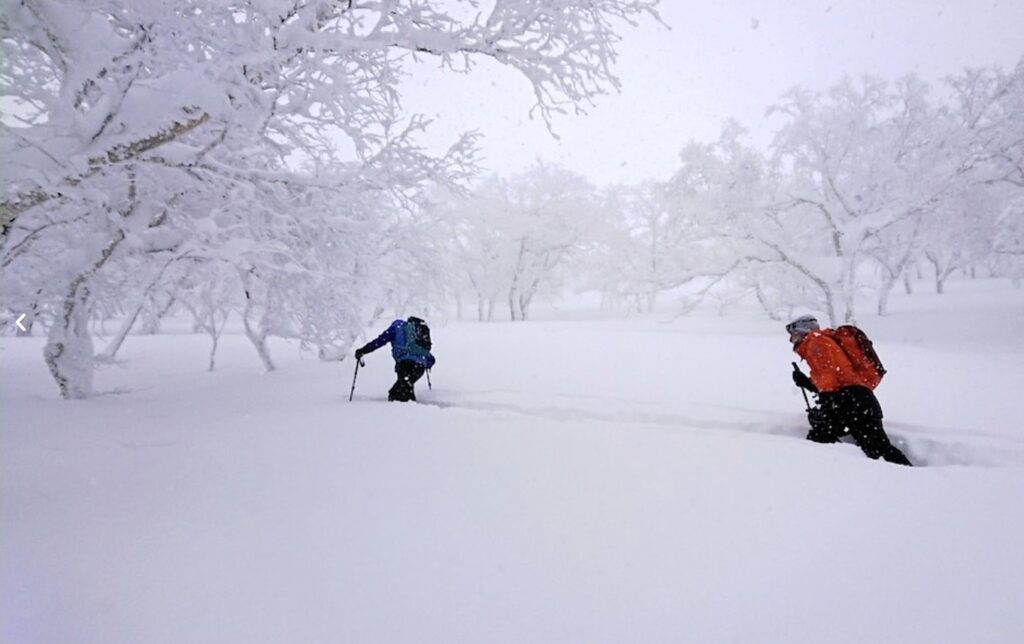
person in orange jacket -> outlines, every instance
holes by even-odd
[[[798,370],[793,371],[794,384],[818,395],[818,406],[807,411],[811,428],[807,436],[808,440],[824,443],[838,442],[847,432],[867,456],[874,459],[880,458],[896,464],[911,465],[910,461],[890,440],[884,430],[882,409],[872,390],[880,380],[879,375],[863,370],[855,369],[845,351],[833,337],[831,329],[821,329],[813,315],[804,315],[786,325],[794,351],[810,366],[810,378]]]

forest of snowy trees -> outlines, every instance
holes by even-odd
[[[461,266],[462,290],[477,298],[482,319],[493,317],[495,300],[508,299],[511,319],[524,318],[538,284],[552,290],[565,283],[598,290],[613,299],[650,311],[659,295],[691,282],[696,298],[712,292],[721,300],[754,297],[774,319],[788,314],[789,303],[802,302],[826,312],[833,323],[857,319],[856,301],[871,292],[879,315],[885,315],[890,292],[899,285],[910,291],[914,282],[927,278],[941,294],[946,280],[956,272],[1010,277],[1018,282],[1024,275],[1021,229],[1024,218],[1024,60],[1012,72],[972,68],[934,88],[910,75],[894,83],[872,78],[845,79],[822,94],[795,87],[767,110],[780,122],[766,154],[746,142],[742,125],[727,121],[717,141],[689,143],[680,153],[678,170],[670,180],[634,186],[593,187],[567,171],[540,165],[518,177],[486,179],[468,195],[443,201],[437,216],[455,227],[448,274]]]
[[[476,154],[477,133],[464,133],[441,155],[427,154],[416,138],[429,125],[401,95],[402,66],[413,57],[432,57],[453,73],[471,72],[475,59],[490,58],[529,81],[537,114],[548,124],[615,87],[616,31],[639,19],[656,20],[655,0],[593,0],[585,11],[569,0],[499,0],[484,13],[447,11],[437,2],[335,0],[153,3],[116,0],[4,2],[0,22],[0,80],[3,136],[0,259],[1,307],[10,314],[27,313],[28,332],[48,336],[43,358],[64,398],[89,397],[94,364],[113,360],[129,332],[156,332],[164,315],[190,315],[196,331],[210,335],[212,370],[219,336],[230,316],[239,321],[267,371],[275,368],[267,337],[294,338],[326,360],[346,356],[362,329],[388,314],[449,309],[464,318],[526,320],[536,299],[582,290],[599,291],[610,305],[650,311],[670,294],[679,312],[711,295],[722,303],[749,297],[777,319],[798,301],[827,312],[833,322],[857,319],[857,301],[870,292],[881,315],[894,288],[910,289],[926,275],[938,292],[958,272],[1024,279],[1024,59],[1014,69],[972,68],[933,86],[916,77],[844,79],[823,93],[795,87],[766,109],[777,129],[767,151],[750,144],[741,123],[726,122],[717,141],[693,141],[682,149],[674,176],[637,185],[596,186],[572,170],[542,163],[514,176],[480,175]],[[98,347],[96,323],[117,321]]]

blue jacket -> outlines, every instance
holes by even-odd
[[[376,338],[365,345],[362,349],[365,354],[376,350],[389,343],[392,347],[392,356],[396,363],[404,361],[412,361],[428,369],[434,365],[435,359],[431,353],[407,342],[406,335],[406,321],[399,319],[392,322],[386,330]]]

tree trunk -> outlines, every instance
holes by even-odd
[[[936,294],[944,294],[944,287],[947,279],[953,274],[954,270],[952,269],[948,269],[940,274],[936,274]]]
[[[244,329],[247,337],[253,345],[260,358],[266,372],[270,372],[275,370],[275,366],[271,359],[267,342],[267,334],[265,330],[261,328],[257,330],[252,328],[247,316],[243,316],[243,323]]]
[[[524,321],[528,319],[529,306],[533,296],[528,296],[521,293],[518,300],[520,316],[520,320]]]
[[[250,322],[250,316],[252,305],[252,300],[249,285],[249,281],[243,272],[243,282],[246,301],[245,308],[242,316],[244,330],[247,337],[253,345],[262,362],[266,372],[270,372],[275,370],[275,366],[272,362],[267,344],[267,333],[263,323],[261,322],[258,329],[254,329]]]
[[[925,253],[926,258],[933,266],[935,291],[938,295],[944,293],[944,284],[946,276],[948,276],[948,272],[944,274],[944,272],[941,268],[939,259],[930,253]]]
[[[519,296],[519,310],[521,320],[526,320],[528,315],[529,310],[536,295],[539,290],[539,286],[541,278],[538,276],[529,284],[525,291],[522,291]]]
[[[877,312],[879,316],[886,316],[888,313],[888,304],[889,298],[899,278],[899,274],[885,278],[880,288],[878,299]]]
[[[167,268],[180,258],[172,258],[166,262],[158,269],[145,288],[134,311],[123,323],[115,336],[99,356],[100,361],[113,361],[120,347],[138,318],[155,286],[159,283]],[[163,316],[174,302],[173,294],[166,307],[162,309],[156,320]]]
[[[108,261],[125,237],[124,229],[116,231],[93,265],[79,274],[71,281],[62,305],[57,312],[43,351],[44,359],[64,399],[85,399],[92,394],[94,359],[94,348],[89,329],[89,292],[87,281]],[[131,208],[122,216],[125,220],[133,213],[136,206],[133,185],[129,193],[132,203]]]
[[[770,319],[776,321],[780,320],[780,316],[772,307],[759,282],[755,283],[755,293],[758,301]]]
[[[849,257],[847,263],[846,274],[843,286],[844,323],[849,324],[856,324],[856,316],[855,312],[857,287],[856,274],[858,263],[855,257]]]
[[[826,302],[826,313],[829,317],[830,325],[835,326],[837,322],[837,319],[835,305],[835,296],[830,288],[823,288]]]
[[[215,369],[215,356],[217,351],[219,339],[219,333],[214,332],[210,334],[212,342],[208,365],[208,372],[213,372]]]
[[[903,276],[903,282],[906,295],[913,295],[913,288],[911,278],[909,271],[906,271]]]
[[[88,326],[88,289],[81,286],[83,280],[76,280],[65,299],[62,307],[49,331],[47,342],[43,350],[44,359],[64,399],[81,399],[89,397],[93,391],[93,345]]]
[[[104,350],[97,356],[97,360],[104,362],[112,362],[115,358],[116,354],[136,321],[144,305],[140,303],[134,310],[123,322],[117,333]]]
[[[515,321],[517,320],[516,301],[515,297],[516,291],[516,287],[514,282],[513,285],[510,289],[508,293],[508,305],[510,313],[510,320]]]
[[[520,313],[516,309],[516,300],[519,289],[520,274],[524,269],[525,245],[525,239],[520,239],[520,245],[519,252],[508,295],[508,302],[510,313],[510,318],[513,322],[521,318],[516,314]]]
[[[209,357],[208,371],[211,372],[215,370],[215,356],[218,348],[219,338],[223,331],[230,316],[230,312],[226,313],[221,325],[218,330],[215,318],[215,311],[211,311],[210,318],[210,324],[208,328],[208,332],[211,337],[212,342],[211,351]]]
[[[141,331],[144,334],[151,335],[159,333],[161,320],[171,309],[176,302],[176,297],[173,293],[168,296],[167,302],[163,305],[159,304],[158,297],[155,296],[152,301],[153,305],[159,308],[155,311],[147,307],[143,307],[143,316],[144,322]]]

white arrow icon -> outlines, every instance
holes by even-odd
[[[28,330],[22,323],[25,318],[26,318],[27,314],[23,313],[16,320],[16,326],[23,332],[27,332]]]

